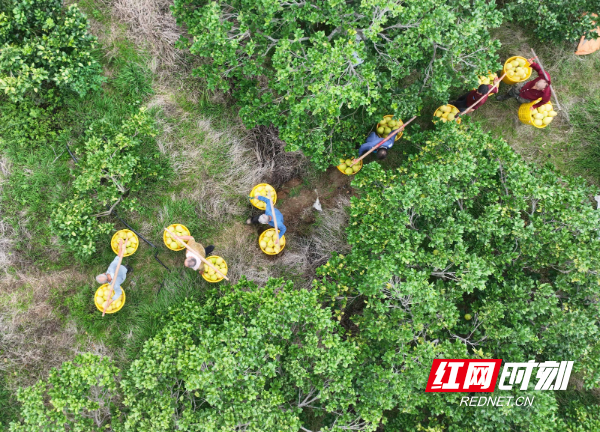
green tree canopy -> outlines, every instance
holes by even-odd
[[[398,169],[385,171],[377,164],[368,164],[352,183],[360,192],[360,198],[353,198],[348,236],[353,251],[347,256],[334,256],[321,270],[320,292],[339,309],[337,313],[347,329],[354,329],[363,363],[363,373],[371,375],[357,391],[364,396],[379,397],[382,405],[400,410],[402,419],[423,419],[423,408],[429,415],[445,413],[446,424],[472,424],[475,430],[496,430],[497,423],[468,416],[456,408],[455,396],[423,394],[432,358],[497,358],[509,361],[548,360],[575,360],[574,372],[589,386],[598,386],[600,345],[598,322],[600,290],[600,212],[593,208],[594,189],[586,186],[583,180],[560,176],[548,167],[538,168],[523,162],[504,140],[494,139],[477,127],[448,124],[410,138],[421,150]],[[511,424],[519,430],[527,426],[536,431],[535,425],[557,412],[553,395],[536,418]]]
[[[48,90],[71,91],[83,95],[91,88],[97,88],[101,80],[101,68],[92,55],[96,39],[88,33],[88,21],[75,4],[63,9],[61,0],[8,0],[0,3],[0,89],[13,101],[21,101],[27,95],[36,94],[49,97]]]
[[[427,96],[446,101],[452,88],[477,84],[477,75],[499,67],[495,52],[500,43],[491,40],[488,30],[502,22],[502,13],[495,9],[495,3],[482,0],[437,0],[398,2],[387,0],[366,0],[359,2],[344,2],[335,0],[258,2],[251,0],[218,1],[196,0],[176,0],[172,11],[180,24],[185,24],[193,39],[188,45],[191,52],[206,58],[196,73],[205,78],[210,88],[232,91],[241,108],[240,115],[247,127],[273,124],[279,128],[280,137],[288,143],[287,150],[301,150],[323,169],[345,154],[349,155],[365,136],[365,125],[372,124],[378,116],[394,113],[406,119],[420,110],[423,98]]]
[[[560,42],[564,41],[577,42],[584,34],[589,39],[596,38],[600,36],[594,31],[599,25],[598,18],[590,15],[594,13],[600,16],[600,3],[596,0],[514,0],[507,3],[505,10],[512,19],[533,29],[534,33],[543,41]]]
[[[357,348],[355,344],[342,339],[328,309],[323,309],[317,299],[317,293],[305,290],[294,290],[292,283],[272,278],[263,289],[243,279],[234,287],[224,287],[223,297],[210,298],[202,304],[188,300],[171,313],[169,319],[158,335],[146,343],[140,358],[135,361],[123,382],[124,400],[129,409],[125,429],[135,431],[161,430],[212,431],[231,430],[262,431],[297,431],[312,424],[323,425],[322,430],[340,431],[350,425],[360,426],[362,430],[375,430],[369,416],[371,401],[359,399],[353,390],[351,367]]]
[[[65,362],[60,369],[53,369],[46,382],[41,380],[33,386],[19,391],[17,397],[22,406],[21,413],[22,420],[11,424],[10,432],[31,432],[36,431],[53,432],[76,431],[96,431],[105,430],[110,424],[111,412],[114,408],[119,389],[118,384],[119,370],[110,359],[100,357],[88,353],[77,356],[73,362]]]

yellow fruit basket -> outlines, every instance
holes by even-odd
[[[360,161],[352,167],[350,167],[351,164],[353,159],[342,159],[341,158],[340,163],[337,167],[339,171],[346,175],[353,175],[360,171],[361,170],[363,166],[363,162],[362,160]],[[345,171],[349,168],[353,171],[350,173]]]
[[[122,239],[122,240],[129,239],[128,243],[126,247],[126,252],[123,257],[127,257],[132,255],[137,251],[139,244],[139,240],[137,235],[132,231],[127,229],[123,229],[116,232],[113,236],[111,240],[111,247],[114,253],[118,255],[119,240]]]
[[[531,76],[532,70],[528,61],[524,57],[518,56],[513,56],[506,60],[503,70],[504,73],[507,73],[509,69],[507,67],[508,64],[514,61],[518,61],[520,60],[525,62],[524,67],[528,69],[527,73],[524,77],[516,78],[512,78],[507,75],[502,80],[505,84],[512,85],[525,81]],[[514,68],[509,68],[514,69]]]
[[[274,206],[277,200],[277,194],[274,188],[270,184],[262,183],[255,186],[250,193],[250,196],[256,197],[250,200],[253,206],[261,210],[266,210],[266,203],[257,199],[256,196],[263,196],[268,199],[267,192],[270,191],[271,195],[271,200]]]
[[[206,281],[211,283],[215,283],[219,282],[223,280],[217,273],[206,264],[202,263],[200,268],[203,268],[202,276]],[[205,258],[209,261],[225,275],[227,275],[228,269],[227,264],[223,258],[218,256],[211,256]]]
[[[456,106],[450,104],[442,105],[442,106],[438,107],[434,113],[434,117],[432,121],[436,124],[438,120],[442,120],[443,122],[452,121],[456,121],[459,125],[462,121],[461,117],[449,119],[448,121],[447,116],[451,114],[455,116],[460,112]],[[448,108],[450,108],[450,111],[444,111]]]
[[[377,132],[377,129],[381,127],[386,127],[386,125],[379,122],[376,127],[376,131],[377,135],[381,138],[386,138],[389,134],[387,135],[381,134]],[[399,128],[403,123],[401,119],[397,119],[399,120],[395,120],[400,123],[392,129],[392,127],[390,134],[394,130]],[[400,131],[395,137],[394,141],[396,141],[402,137],[404,130]],[[389,120],[393,119],[393,115],[387,115],[382,118]]]
[[[496,78],[498,78],[497,74],[489,71],[487,76],[483,76],[483,75],[478,76],[479,84],[480,85],[484,84],[487,85],[493,85]],[[496,95],[496,93],[489,93],[488,96],[491,97]],[[476,87],[475,89],[472,90],[476,90]]]
[[[261,249],[265,254],[270,255],[276,255],[281,252],[284,248],[286,243],[285,239],[285,235],[279,239],[280,247],[280,251],[276,253],[275,248],[274,242],[275,228],[270,228],[262,233],[259,238],[259,245]],[[272,241],[273,246],[269,246]]]
[[[174,251],[179,251],[185,249],[185,247],[181,246],[179,242],[175,241],[167,231],[163,231],[163,241],[167,248]],[[190,235],[189,229],[183,225],[179,224],[173,224],[166,228],[171,231],[174,231],[177,236],[183,236]],[[184,242],[187,243],[187,241]]]
[[[538,100],[525,104],[521,104],[518,113],[519,120],[524,124],[528,124],[540,129],[547,127],[550,124],[552,120],[545,122],[546,117],[551,119],[558,114],[553,110],[553,106],[551,102],[547,103],[536,110],[532,111],[531,107],[540,101],[542,99],[536,99]],[[539,113],[543,116],[539,119],[535,119],[534,115]],[[543,124],[536,124],[536,120],[541,120]]]
[[[103,306],[107,299],[110,289],[110,284],[107,283],[99,287],[95,294],[94,298],[94,302],[97,308],[101,312],[103,312]],[[115,313],[122,309],[125,303],[126,299],[125,291],[121,286],[122,295],[107,308],[106,314],[110,314]]]

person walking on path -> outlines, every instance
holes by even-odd
[[[371,132],[368,136],[366,142],[360,146],[359,151],[359,157],[371,149],[376,145],[382,140],[375,132]],[[393,146],[395,137],[385,141],[378,149],[373,152],[376,153],[379,160],[384,160],[387,156],[387,151]]]
[[[498,93],[498,86],[493,87],[490,85],[482,84],[477,89],[473,90],[468,93],[463,95],[456,100],[449,103],[459,109],[460,113],[464,115],[472,112],[479,108],[488,100],[489,94],[494,94]],[[500,79],[496,78],[494,80],[494,85]],[[472,104],[471,108],[467,110]],[[475,104],[478,100],[479,102]]]
[[[181,236],[173,236],[183,241],[187,240],[187,245],[195,252],[192,252],[186,248],[186,257],[184,261],[184,266],[192,269],[193,270],[199,270],[202,262],[199,258],[195,256],[196,254],[204,258],[205,258],[211,254],[215,248],[212,244],[205,248],[204,249],[203,245],[195,241],[194,237],[190,235],[185,235]]]
[[[540,101],[532,106],[531,110],[535,109],[549,102],[551,98],[551,90],[550,86],[551,82],[551,76],[546,72],[542,71],[541,66],[534,62],[533,63],[533,58],[528,60],[530,67],[536,71],[539,76],[535,79],[526,83],[520,83],[512,86],[506,94],[495,98],[499,101],[502,101],[513,98],[517,99],[518,102],[522,104],[531,102],[541,98]]]
[[[266,207],[265,212],[257,216],[250,218],[248,218],[246,222],[248,225],[253,224],[261,223],[262,224],[267,224],[274,228],[275,227],[274,218],[276,218],[277,223],[277,227],[279,230],[279,238],[281,238],[285,233],[287,229],[284,224],[284,220],[283,216],[280,211],[273,207],[275,215],[271,210],[271,202],[267,197],[259,196],[255,198],[266,203]],[[250,200],[255,197],[249,197]]]
[[[125,255],[127,239],[124,243],[122,239],[119,244],[119,253],[111,263],[105,273],[96,276],[96,281],[101,284],[111,283],[115,277],[115,272],[119,262],[123,257]],[[130,274],[134,271],[130,264],[125,265],[121,264],[114,284],[114,293],[113,297],[107,300],[104,306],[104,310],[105,310],[122,295],[122,291],[121,286],[125,280],[128,273]]]

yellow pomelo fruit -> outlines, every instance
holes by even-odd
[[[548,115],[551,117],[555,117],[559,114],[555,111],[553,110],[551,111],[550,111]]]
[[[541,119],[545,116],[543,114],[539,113],[533,115],[534,119]]]
[[[384,130],[384,134],[386,134],[386,135],[390,133],[391,133],[391,128],[387,127],[385,127]]]
[[[542,126],[543,124],[542,120],[536,119],[535,121],[534,119],[534,124],[538,126]]]
[[[274,242],[273,240],[269,240],[267,244],[268,247],[272,247],[274,246]]]
[[[506,63],[505,68],[508,71],[514,69],[514,66],[511,61],[510,63]]]
[[[177,249],[179,246],[177,242],[176,241],[172,241],[170,244],[170,247],[174,249]]]
[[[449,112],[445,112],[442,114],[442,118],[445,119],[446,119],[449,114]]]
[[[449,113],[447,116],[447,120],[450,121],[454,120],[455,119],[455,115],[453,113]]]
[[[207,273],[210,268],[207,264],[204,264],[204,272]]]
[[[388,118],[386,117],[385,117],[378,123],[382,124],[386,124],[388,122]]]
[[[223,275],[227,275],[227,269],[226,267],[222,267],[221,269],[220,267],[220,270]]]
[[[274,248],[274,252],[277,253],[279,253],[281,250],[280,246],[276,245]]]
[[[532,115],[534,115],[538,113],[538,109],[533,109],[531,112]]]
[[[120,233],[119,231],[119,237],[124,240],[127,238],[127,234],[125,232],[121,231]]]
[[[274,235],[274,231],[270,230],[265,232],[265,237],[272,237]]]
[[[266,243],[263,239],[261,242],[260,240],[260,247],[263,249],[267,247],[267,241]]]
[[[381,135],[384,133],[385,129],[385,128],[381,126],[377,128],[377,132],[380,136]]]
[[[221,265],[219,264],[223,264],[224,260],[220,257],[216,259],[215,262],[215,263]]]
[[[459,110],[455,107],[453,107],[451,111],[454,115],[455,114],[459,112]]]
[[[360,170],[360,166],[359,164],[355,164],[352,168],[353,172],[355,173],[359,171]]]
[[[267,247],[265,250],[267,251],[265,252],[272,253],[274,252],[274,249],[271,247]]]
[[[215,269],[214,271],[211,267],[210,269],[209,267],[208,274],[211,275],[215,274]]]
[[[514,60],[511,62],[514,68],[518,68],[520,65],[518,61]]]
[[[552,122],[553,118],[554,117],[547,117],[543,119],[543,124],[546,125],[550,124]]]
[[[209,277],[211,281],[216,281],[220,278],[215,274],[214,274]]]
[[[442,111],[438,109],[434,114],[434,116],[439,117],[441,117],[443,113]]]
[[[347,167],[348,166],[344,163],[343,163],[339,165],[339,167],[341,170],[345,170]]]
[[[353,169],[349,167],[345,169],[345,174],[348,174],[349,175],[354,173]]]

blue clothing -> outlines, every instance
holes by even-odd
[[[122,294],[121,284],[125,281],[127,272],[127,268],[121,264],[118,275],[115,280],[114,289],[115,293],[111,300],[116,301]],[[106,273],[110,275],[112,279],[115,279],[115,273],[116,269],[119,259],[118,255],[109,266]]]
[[[269,199],[262,196],[258,196],[257,199],[266,203],[266,207],[265,212],[266,215],[271,217],[272,220],[267,223],[271,226],[275,228],[274,221],[276,218],[279,231],[279,239],[283,236],[286,231],[286,228],[284,224],[284,220],[282,215],[280,211],[273,207],[275,214],[275,218],[271,210],[271,205]]]
[[[378,137],[375,132],[371,132],[367,138],[366,142],[359,148],[359,157],[372,148],[382,140],[382,138]],[[388,149],[392,147],[394,143],[395,135],[394,137],[384,142],[379,148],[384,148]],[[377,150],[374,151],[377,153]]]

